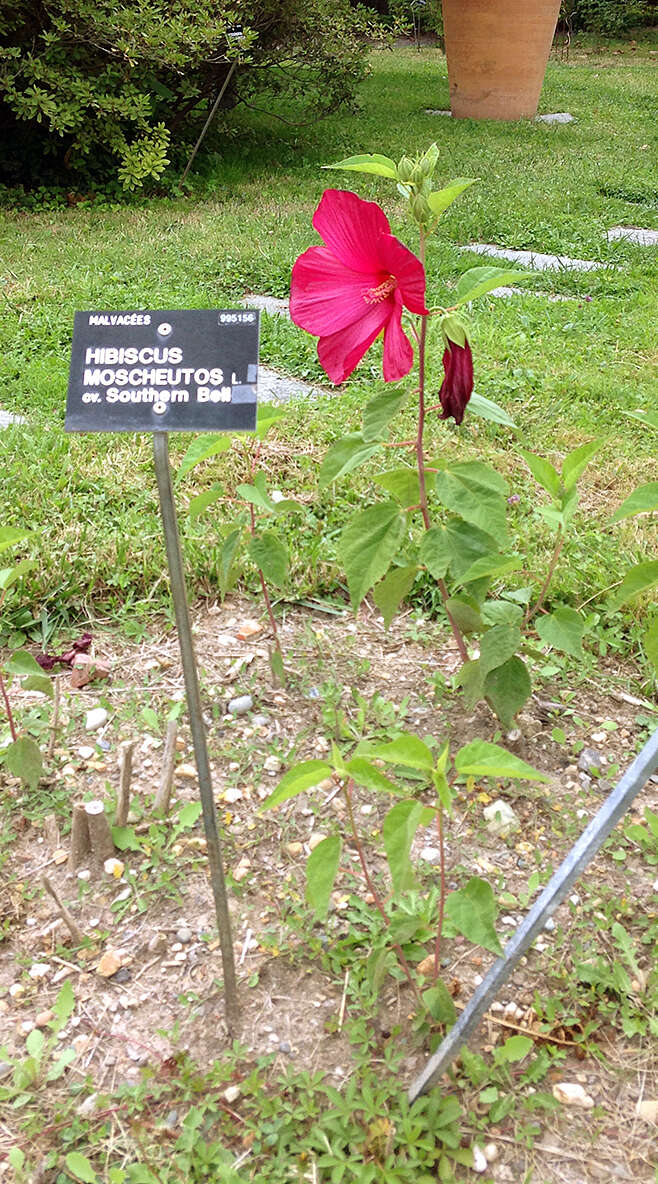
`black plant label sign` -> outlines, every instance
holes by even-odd
[[[259,331],[259,311],[247,309],[233,310],[191,310],[102,312],[75,312],[65,427],[70,432],[197,431],[248,431],[256,428]]]

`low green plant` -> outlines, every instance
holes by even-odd
[[[420,1013],[441,1024],[455,1022],[454,1003],[439,976],[442,937],[460,935],[499,955],[502,951],[494,926],[496,907],[490,884],[475,875],[462,888],[448,893],[446,884],[443,815],[452,811],[453,783],[459,777],[499,777],[526,780],[546,780],[540,772],[499,746],[478,740],[460,748],[451,759],[447,742],[435,750],[415,735],[403,732],[390,742],[362,742],[348,758],[334,745],[329,759],[308,761],[292,766],[260,808],[274,809],[327,778],[332,778],[343,797],[346,809],[346,837],[357,849],[363,881],[380,919],[378,930],[372,932],[367,974],[371,989],[376,992],[397,962],[414,993]],[[390,878],[390,892],[383,893],[371,871],[356,821],[354,794],[356,786],[397,799],[383,820],[381,835]],[[325,918],[339,870],[344,839],[339,830],[323,839],[312,851],[306,864],[306,901],[317,918]],[[428,900],[422,897],[409,853],[418,827],[436,825],[440,856],[440,890]],[[434,956],[430,987],[421,994],[406,949],[411,942],[416,961],[423,956],[422,946],[434,934]],[[389,766],[414,783],[414,797],[405,796],[399,785],[382,772],[381,765]],[[433,795],[436,804],[429,806],[417,799],[419,793]]]
[[[73,1012],[75,1001],[71,984],[67,980],[61,988],[52,1006],[53,1018],[46,1026],[46,1031],[35,1027],[27,1035],[25,1046],[27,1056],[15,1056],[5,1047],[0,1047],[0,1059],[11,1067],[11,1079],[5,1085],[6,1077],[0,1081],[0,1102],[10,1106],[14,1112],[34,1103],[35,1093],[61,1078],[67,1068],[77,1056],[74,1048],[62,1048],[57,1036]]]

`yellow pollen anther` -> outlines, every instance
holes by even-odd
[[[397,288],[397,279],[393,276],[389,275],[384,281],[375,287],[367,289],[363,292],[363,298],[366,303],[371,304],[378,303],[388,298]]]

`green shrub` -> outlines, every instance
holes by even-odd
[[[645,0],[563,0],[560,19],[574,31],[586,31],[609,36],[617,36],[626,32],[633,27],[648,23],[655,8]]]
[[[266,94],[268,109],[277,102],[292,106],[292,116],[319,117],[351,99],[366,67],[361,38],[372,29],[372,16],[349,6],[348,0],[246,0],[235,6],[228,0],[85,0],[0,0],[0,182],[31,186],[56,183],[93,185],[118,175],[124,188],[135,188],[164,174],[170,161],[185,159],[236,57],[240,60],[222,101],[225,109]]]

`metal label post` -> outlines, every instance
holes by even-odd
[[[194,752],[196,762],[223,969],[226,1021],[231,1035],[237,1031],[239,1011],[232,937],[218,825],[214,799],[169,462],[168,433],[172,431],[244,431],[256,428],[257,408],[259,313],[253,309],[99,312],[76,312],[67,401],[66,430],[77,432],[152,432],[154,457],[160,505]]]
[[[408,1091],[410,1103],[431,1088],[456,1057],[525,952],[545,926],[546,922],[564,899],[575,880],[598,852],[604,842],[658,766],[658,730],[656,730],[571,850],[506,947],[504,953],[494,964],[474,993],[462,1014]]]

